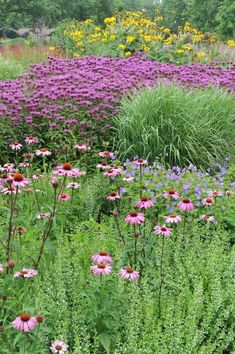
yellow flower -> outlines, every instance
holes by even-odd
[[[106,43],[109,41],[105,38],[103,38],[102,37],[101,42]]]
[[[99,26],[96,26],[95,28],[95,32],[96,30],[97,32],[102,30],[101,29]]]
[[[228,40],[227,42],[227,46],[228,45],[231,47],[235,48],[235,40]]]
[[[79,58],[80,56],[80,54],[79,53],[75,53],[72,55],[76,58]]]
[[[93,21],[92,19],[88,19],[83,22],[87,25],[88,25],[94,22]]]
[[[194,42],[199,42],[203,40],[204,36],[203,34],[197,34],[199,35],[194,35],[192,38]]]
[[[178,49],[177,51],[176,49],[176,54],[184,54],[184,50],[182,49]]]
[[[170,29],[168,28],[164,28],[163,31],[165,33],[170,33]]]
[[[48,49],[51,51],[53,51],[57,48],[53,47],[50,47]]]
[[[199,58],[201,58],[205,56],[205,53],[203,52],[196,52],[195,55]]]
[[[129,51],[128,51],[124,53],[125,55],[125,57],[129,57],[133,54]]]
[[[114,41],[116,39],[116,35],[112,34],[112,36],[111,34],[109,39],[112,41]]]
[[[163,17],[161,16],[159,16],[155,19],[158,21],[163,21]]]
[[[146,42],[150,42],[151,40],[151,36],[149,35],[142,35],[142,37]]]
[[[131,43],[135,40],[135,37],[133,36],[127,36],[126,38],[126,42],[130,44]]]
[[[115,17],[111,17],[109,18],[105,18],[104,21],[105,24],[115,24],[116,22],[116,18]]]
[[[142,46],[144,51],[145,52],[149,51],[150,48],[146,45],[145,44]]]
[[[164,39],[164,44],[168,45],[172,44],[172,43],[174,39],[171,35],[170,37],[168,37],[165,41]]]
[[[123,44],[119,44],[118,47],[122,50],[123,50],[127,47]]]
[[[189,43],[185,43],[187,44],[183,45],[183,47],[185,50],[192,51],[193,49]]]

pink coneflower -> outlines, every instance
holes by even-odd
[[[58,195],[57,200],[63,202],[65,202],[71,199],[70,195],[66,193],[61,193],[63,194]]]
[[[127,175],[123,177],[123,180],[129,183],[134,180],[134,177],[130,176],[131,175]]]
[[[181,195],[177,192],[172,188],[167,191],[164,191],[163,196],[165,199],[170,198],[172,198],[176,200],[179,199],[180,196]]]
[[[39,316],[36,316],[37,323],[41,323],[45,320],[45,316],[41,315],[37,315]]]
[[[27,231],[25,227],[20,226],[17,228],[17,232],[20,234],[25,233]]]
[[[50,217],[50,212],[42,213],[44,212],[40,213],[35,217],[38,219],[42,219],[42,220]]]
[[[23,145],[17,142],[13,142],[15,143],[10,144],[11,149],[17,151],[21,149]]]
[[[96,264],[98,265],[91,266],[91,270],[94,276],[95,275],[107,275],[111,274],[112,270],[112,268],[109,264],[101,263]]]
[[[80,169],[74,168],[73,168],[71,163],[67,162],[55,168],[56,169],[52,172],[55,174],[62,176],[75,177],[77,177],[81,176],[81,171],[78,170]]]
[[[35,155],[37,156],[41,156],[45,157],[46,156],[50,156],[51,154],[51,152],[46,148],[41,148],[38,150],[36,150]]]
[[[99,253],[92,255],[92,261],[98,263],[104,263],[106,262],[112,264],[112,257],[105,251],[100,251]]]
[[[182,217],[179,215],[173,214],[169,214],[171,215],[165,216],[164,217],[166,221],[166,223],[178,223],[182,221]]]
[[[138,213],[134,211],[132,212],[125,217],[125,222],[136,225],[139,224],[140,224],[145,221],[145,217],[143,213]]]
[[[22,155],[24,156],[23,157],[26,159],[30,159],[35,155],[32,153],[26,153]]]
[[[89,151],[91,149],[88,145],[84,144],[76,144],[74,147],[79,150],[82,151]]]
[[[159,235],[166,236],[164,237],[169,237],[171,234],[171,229],[166,227],[165,225],[161,226],[158,226],[154,227],[154,232]]]
[[[137,281],[139,278],[139,272],[129,267],[125,267],[127,268],[121,268],[119,272],[119,275],[125,280],[133,281]]]
[[[4,165],[0,167],[0,172],[13,172],[15,168],[14,169],[14,165],[15,164],[8,163],[4,164]]]
[[[218,197],[223,196],[223,192],[221,191],[210,190],[208,193],[208,197],[210,198],[214,198]]]
[[[25,268],[20,271],[14,273],[14,277],[30,278],[34,277],[34,276],[38,275],[38,271],[34,269],[27,269]]]
[[[139,167],[143,165],[146,165],[148,163],[147,160],[143,159],[137,159],[132,162],[132,163],[135,167]]]
[[[24,168],[29,167],[31,164],[28,162],[24,161],[24,162],[19,163],[19,167]]]
[[[111,168],[111,166],[105,162],[103,162],[98,164],[97,163],[97,168],[100,168],[104,170],[107,170]]]
[[[67,188],[74,189],[78,189],[80,185],[80,184],[75,182],[71,182],[67,184]]]
[[[4,269],[3,264],[0,264],[0,272],[3,272]]]
[[[5,188],[3,188],[1,192],[6,195],[7,194],[13,194],[20,193],[22,192],[18,189],[17,191],[17,188],[13,186],[9,186]]]
[[[66,343],[65,343],[61,341],[57,340],[53,342],[50,347],[51,351],[54,353],[64,354],[67,351],[69,347]]]
[[[211,215],[202,215],[201,214],[200,219],[203,220],[210,222],[216,222],[215,217]]]
[[[32,177],[33,180],[38,180],[43,179],[44,176],[43,175],[39,173],[35,173]]]
[[[29,183],[30,185],[30,180],[26,178],[20,173],[15,173],[13,176],[13,178],[12,183],[14,187],[26,187]]]
[[[136,202],[135,206],[138,208],[143,209],[141,208],[146,209],[151,208],[153,206],[153,202],[148,198],[146,196],[142,196],[141,199]]]
[[[120,199],[120,195],[116,192],[114,192],[114,191],[110,193],[106,198],[106,199],[110,201],[114,201],[118,199]]]
[[[4,265],[8,268],[14,268],[16,264],[16,262],[14,261],[10,261],[12,260],[9,261]]]
[[[112,168],[110,169],[108,169],[105,173],[104,171],[103,175],[108,177],[112,177],[112,178],[117,176],[118,174],[116,170]]]
[[[28,332],[34,330],[37,324],[37,322],[36,318],[31,316],[27,313],[23,313],[23,314],[16,318],[12,323],[13,328],[17,329],[19,331]]]
[[[111,152],[105,151],[101,151],[103,152],[99,152],[99,156],[104,158],[108,158],[113,159],[115,158],[113,153]]]
[[[212,206],[215,202],[213,198],[208,198],[210,197],[203,199],[202,204],[206,206]]]
[[[193,204],[189,198],[185,198],[177,204],[177,206],[180,210],[185,211],[190,211],[195,209],[194,205]]]
[[[34,144],[38,143],[38,138],[34,136],[27,136],[25,140],[26,143],[29,144]]]

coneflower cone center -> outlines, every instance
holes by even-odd
[[[18,173],[15,174],[13,179],[15,180],[13,181],[19,182],[23,181],[24,178],[22,174]]]
[[[183,203],[187,203],[186,204],[190,203],[190,200],[188,198],[184,198],[183,201]]]
[[[72,169],[72,165],[69,163],[64,163],[63,165],[63,169],[66,170],[71,170]]]
[[[98,268],[103,269],[105,269],[105,264],[103,263],[99,263],[98,266]]]
[[[57,350],[62,350],[62,346],[60,345],[56,345],[55,348]]]
[[[99,255],[103,256],[107,256],[109,254],[105,251],[100,251]]]
[[[30,317],[31,316],[27,313],[25,313],[20,316],[20,317],[23,322],[25,322],[29,321]]]
[[[137,217],[137,212],[131,212],[130,215],[132,217]]]
[[[133,273],[134,270],[130,267],[126,268],[127,273]]]

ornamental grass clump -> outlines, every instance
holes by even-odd
[[[198,166],[211,166],[217,161],[221,161],[233,151],[235,139],[234,126],[235,122],[234,113],[235,106],[233,97],[220,89],[212,88],[208,88],[204,90],[193,89],[187,90],[181,87],[172,84],[170,85],[159,85],[153,88],[148,88],[139,92],[135,92],[131,97],[125,97],[122,103],[119,116],[115,118],[116,128],[117,142],[119,154],[122,158],[136,155],[140,156],[144,156],[153,161],[157,155],[162,160],[172,165],[176,164],[185,165],[192,163]]]

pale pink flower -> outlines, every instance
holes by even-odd
[[[0,264],[0,272],[3,272],[4,269],[3,264]]]
[[[207,222],[212,222],[216,223],[215,217],[211,215],[201,215],[200,218],[202,220],[209,221]]]
[[[34,276],[38,275],[38,271],[34,269],[29,269],[23,268],[22,270],[14,273],[14,277],[30,278],[34,277]]]
[[[72,167],[71,163],[67,162],[55,168],[55,170],[53,172],[54,174],[62,176],[75,177],[80,177],[81,175],[81,171],[79,169],[75,168]]]
[[[38,150],[36,150],[35,155],[37,156],[41,156],[45,157],[46,156],[50,156],[51,154],[51,152],[46,148],[41,148]]]
[[[30,185],[30,180],[26,178],[20,173],[15,173],[13,176],[12,185],[15,187],[26,187],[29,183]]]
[[[97,163],[97,168],[100,168],[104,170],[107,170],[111,168],[111,166],[105,162],[103,162],[98,164]]]
[[[139,278],[139,272],[129,267],[125,267],[127,268],[121,268],[119,272],[119,275],[125,280],[133,281],[137,281]]]
[[[130,176],[131,175],[127,175],[123,177],[123,180],[129,183],[134,180],[134,177]]]
[[[112,268],[109,264],[101,263],[96,264],[98,265],[91,266],[91,270],[94,276],[95,275],[107,275],[111,274],[112,270]]]
[[[143,213],[138,213],[134,211],[132,212],[125,217],[125,222],[136,225],[139,224],[140,224],[145,221],[145,217]]]
[[[24,161],[24,162],[19,163],[19,167],[24,168],[29,167],[31,164],[28,162]]]
[[[167,191],[164,191],[163,196],[165,199],[170,198],[172,198],[176,200],[179,199],[180,196],[181,195],[177,192],[172,188]]]
[[[113,168],[109,169],[105,172],[102,174],[105,176],[114,178],[115,177],[118,175],[117,170]]]
[[[43,179],[44,176],[41,174],[37,173],[33,175],[32,178],[34,180],[38,180]]]
[[[76,189],[78,189],[80,185],[80,184],[75,182],[71,182],[67,184],[67,188]]]
[[[189,198],[185,198],[177,204],[177,206],[180,210],[185,211],[191,211],[195,209],[194,205]]]
[[[19,226],[17,230],[18,233],[21,234],[26,232],[27,230],[25,227],[21,226]]]
[[[70,195],[66,193],[61,193],[63,194],[58,195],[57,199],[59,200],[57,201],[65,202],[71,199]]]
[[[105,151],[101,151],[103,152],[99,152],[99,156],[104,158],[108,158],[113,159],[115,158],[113,153],[111,152]]]
[[[50,212],[42,213],[44,212],[40,213],[35,217],[38,219],[42,219],[42,220],[50,217]]]
[[[223,196],[223,192],[222,191],[210,190],[208,193],[208,197],[210,198],[214,198],[218,197]]]
[[[104,263],[106,262],[112,264],[112,257],[105,251],[100,251],[99,253],[92,255],[92,261],[98,263]]]
[[[13,142],[15,143],[10,144],[11,149],[17,151],[21,149],[23,145],[17,142]]]
[[[23,313],[23,314],[16,318],[12,323],[13,328],[17,329],[19,331],[28,332],[34,330],[35,326],[36,328],[37,322],[36,317],[32,317],[27,313]]]
[[[0,172],[13,172],[15,168],[14,169],[14,165],[15,164],[8,163],[4,164],[4,165],[0,167]]]
[[[225,193],[227,197],[229,197],[233,195],[233,192],[229,190],[228,189]]]
[[[33,153],[26,153],[22,155],[24,156],[23,157],[27,159],[31,159],[34,155]]]
[[[167,216],[164,216],[166,223],[178,223],[182,221],[182,217],[179,215],[173,214],[171,214]]]
[[[202,204],[205,206],[212,206],[215,202],[213,198],[208,198],[210,197],[203,199]]]
[[[110,193],[106,198],[106,199],[110,201],[114,201],[118,199],[120,199],[120,195],[116,192],[114,192],[114,191]]]
[[[146,165],[148,163],[147,160],[143,159],[137,159],[132,162],[132,163],[135,167],[139,167],[143,165]]]
[[[34,136],[27,136],[25,140],[26,143],[29,144],[34,144],[38,143],[38,138]]]
[[[154,205],[153,203],[150,199],[145,196],[142,196],[141,199],[136,202],[135,206],[138,208],[143,209],[141,208],[146,209],[150,208]]]
[[[18,189],[17,191],[17,188],[11,185],[12,186],[9,186],[5,188],[3,188],[1,192],[6,195],[7,194],[13,194],[20,193],[22,192]]]
[[[54,353],[64,354],[68,349],[70,347],[65,343],[61,341],[57,340],[53,342],[50,347],[50,350]]]
[[[74,147],[79,150],[82,151],[89,151],[91,149],[88,145],[84,144],[76,144]]]
[[[159,235],[166,236],[164,237],[169,237],[171,234],[171,229],[166,227],[165,225],[161,226],[157,226],[154,228],[154,232]]]

